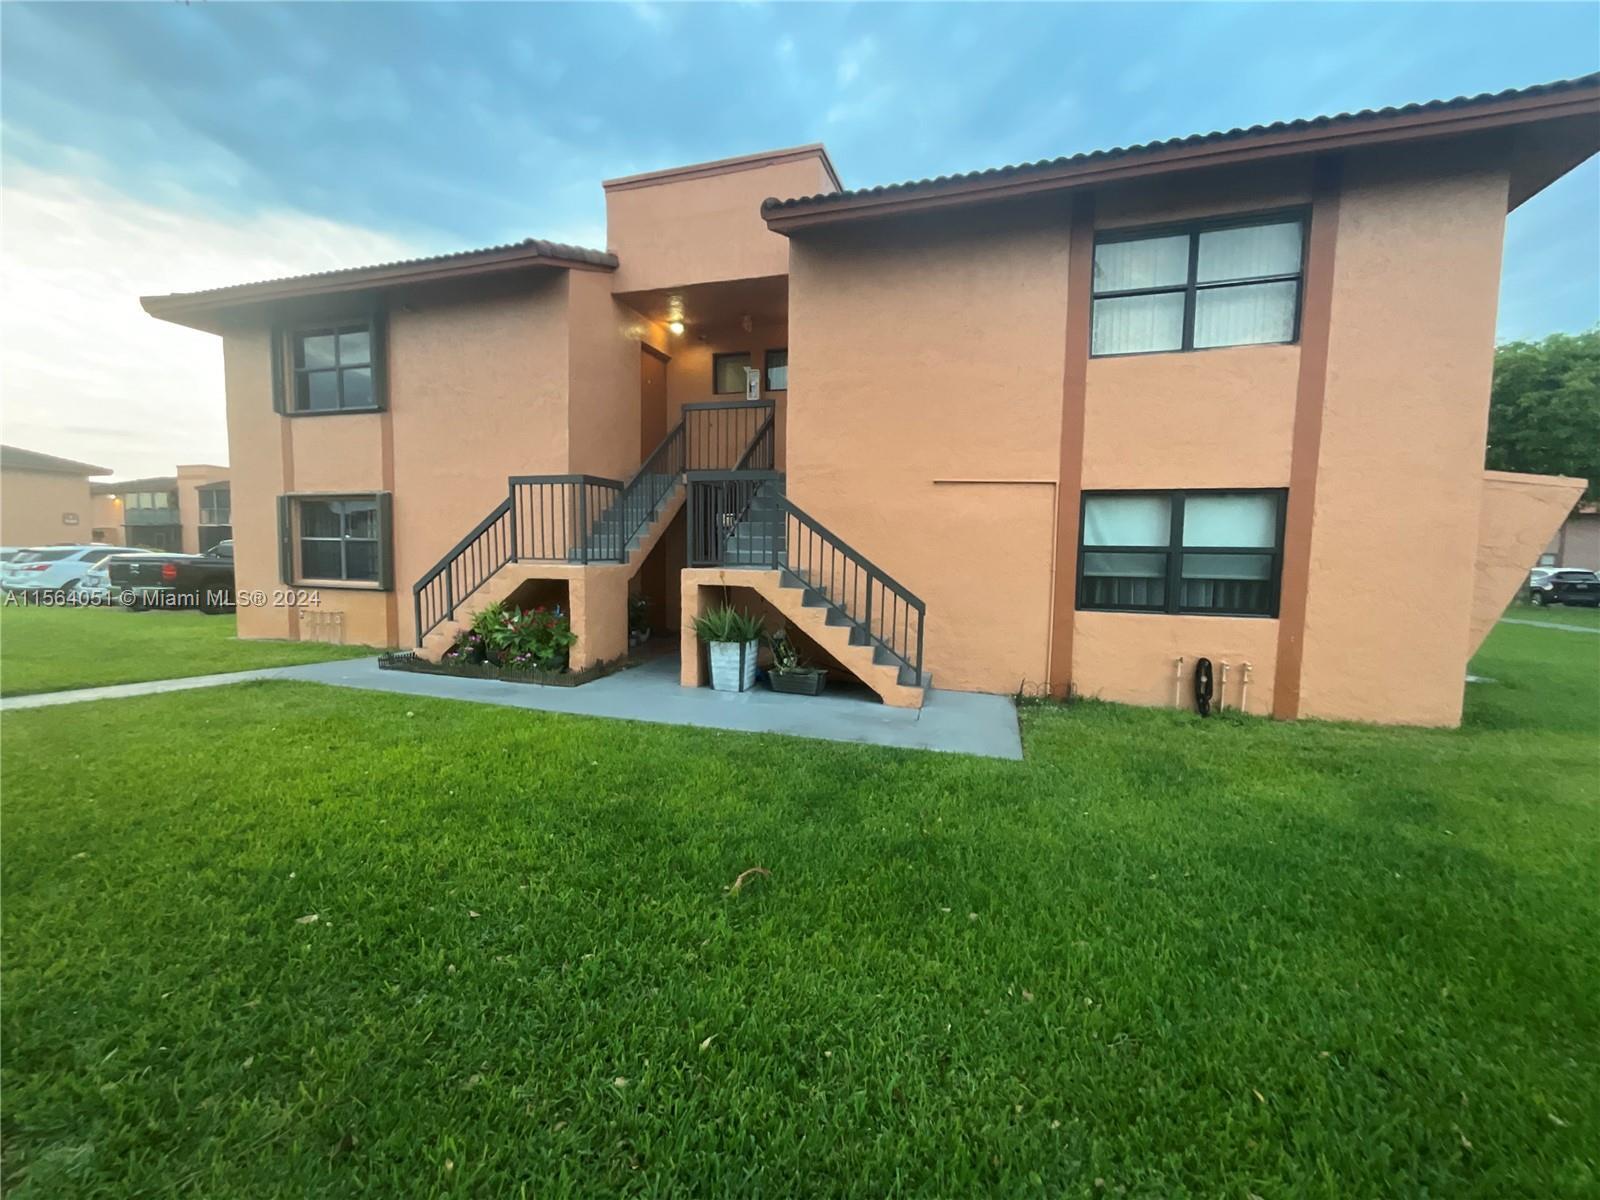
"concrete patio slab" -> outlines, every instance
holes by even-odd
[[[375,659],[351,659],[235,673],[19,697],[0,701],[0,711],[159,693],[261,679],[288,679],[340,687],[577,715],[670,724],[1021,760],[1022,752],[1016,708],[1008,697],[930,690],[922,710],[892,708],[854,694],[827,694],[817,697],[785,696],[761,688],[741,695],[680,687],[677,658],[668,656],[573,689],[382,670]]]

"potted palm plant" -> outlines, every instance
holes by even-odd
[[[693,624],[697,637],[708,646],[712,688],[719,691],[741,692],[754,686],[757,659],[764,622],[761,618],[725,605],[693,618]]]
[[[768,639],[774,659],[767,669],[768,683],[774,692],[811,696],[820,695],[828,678],[826,670],[808,665],[788,637],[785,629],[779,629]]]

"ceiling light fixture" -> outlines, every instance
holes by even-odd
[[[668,323],[668,328],[671,333],[675,335],[683,335],[685,328],[684,323],[680,320],[674,320]]]

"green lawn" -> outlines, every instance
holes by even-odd
[[[373,648],[284,641],[239,640],[233,615],[207,615],[196,612],[135,612],[112,608],[27,607],[7,605],[0,608],[0,695],[17,695],[307,663],[377,653]]]
[[[1026,709],[1024,764],[541,715],[276,682],[7,715],[4,724],[4,1185],[8,1196],[823,1195],[1214,1197],[1594,1197],[1600,1190],[1600,807],[1596,794],[1600,638],[1502,625],[1478,661],[1468,729],[1448,732],[1214,719],[1096,704]]]
[[[1506,610],[1505,616],[1521,620],[1532,620],[1548,623],[1576,625],[1600,630],[1600,608],[1564,606],[1534,606],[1525,602],[1516,602]]]

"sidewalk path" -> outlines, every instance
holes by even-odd
[[[746,732],[782,734],[825,740],[958,753],[1021,760],[1022,750],[1016,709],[1009,697],[930,690],[922,710],[891,708],[844,687],[815,698],[782,695],[760,688],[740,695],[679,687],[677,659],[669,656],[571,689],[382,670],[375,659],[353,659],[0,699],[0,712],[95,700],[134,697],[256,680],[293,680],[356,689],[571,714]]]
[[[1559,630],[1600,635],[1600,627],[1590,627],[1513,618],[1502,618],[1499,623],[1520,626]]]

